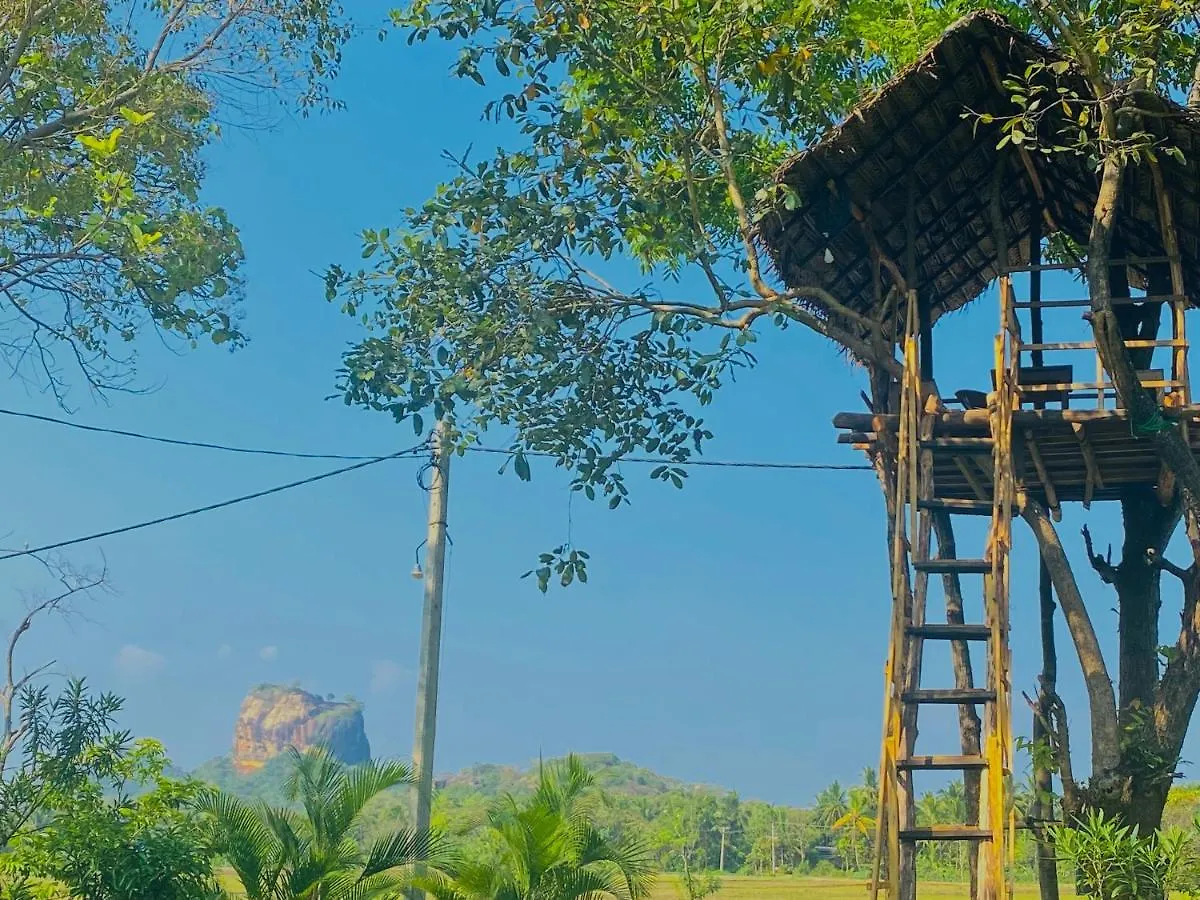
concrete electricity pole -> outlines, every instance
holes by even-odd
[[[428,512],[428,526],[424,572],[424,598],[414,736],[413,767],[417,782],[412,801],[413,826],[419,831],[428,830],[430,823],[440,655],[450,449],[445,422],[438,421],[431,439],[433,463]]]

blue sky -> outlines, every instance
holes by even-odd
[[[569,750],[610,751],[675,777],[723,785],[749,796],[800,804],[833,778],[852,779],[878,756],[881,686],[889,601],[880,492],[871,472],[697,470],[682,492],[634,476],[634,505],[616,513],[570,498],[560,474],[535,464],[532,485],[496,475],[498,458],[472,457],[454,462],[437,768],[444,771],[481,761],[517,763]],[[106,564],[113,589],[67,621],[40,625],[23,648],[27,665],[55,657],[58,671],[80,674],[127,697],[126,727],[163,739],[178,764],[190,767],[228,750],[238,703],[258,681],[297,682],[310,690],[361,697],[375,755],[406,755],[410,749],[421,591],[408,574],[424,530],[424,501],[412,462],[397,461],[260,501],[78,548],[69,557],[81,565]],[[252,133],[229,132],[212,151],[207,193],[240,226],[248,257],[247,348],[233,355],[209,346],[194,353],[173,353],[151,340],[142,344],[142,394],[95,402],[78,389],[71,397],[79,421],[212,441],[353,453],[387,452],[413,443],[411,428],[330,400],[340,352],[358,333],[325,299],[315,271],[358,258],[358,230],[393,223],[402,207],[420,202],[448,172],[439,152],[489,147],[500,138],[478,119],[485,92],[445,75],[453,54],[443,47],[376,41],[371,30],[349,49],[340,89],[347,111]],[[0,463],[9,474],[3,504],[8,545],[37,544],[149,518],[318,473],[330,463],[235,456],[142,443],[5,418]],[[759,341],[760,366],[725,389],[708,412],[714,458],[850,463],[861,460],[835,443],[834,412],[861,409],[862,376],[826,342],[795,328]],[[938,366],[946,378],[980,376],[989,364],[994,307],[984,300],[939,328]],[[1036,564],[1020,529],[1014,600],[1016,687],[1033,692],[1036,665]],[[544,596],[519,576],[540,552],[565,538],[570,520],[574,542],[593,553],[590,584]],[[9,561],[2,572],[6,622],[40,578],[31,563]],[[1104,637],[1115,635],[1112,597],[1088,568],[1077,571]],[[1077,666],[1064,633],[1059,647],[1066,702],[1083,715]],[[955,752],[952,718],[931,718],[922,740],[927,752]],[[54,413],[54,404],[7,381],[0,390],[5,407]],[[1113,512],[1096,509],[1087,518],[1101,542],[1116,534]],[[1082,514],[1074,509],[1061,527],[1074,548]],[[359,20],[373,25],[365,2]]]

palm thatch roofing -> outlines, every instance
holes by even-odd
[[[1053,50],[992,12],[978,12],[956,22],[922,57],[895,77],[836,128],[782,166],[775,178],[795,193],[759,220],[758,237],[788,287],[818,286],[861,314],[879,316],[879,286],[869,242],[872,236],[879,251],[906,269],[907,225],[912,224],[916,286],[933,320],[976,299],[999,274],[1000,241],[1006,242],[1009,266],[1028,264],[1030,221],[1043,206],[1058,230],[1086,247],[1099,182],[1094,161],[1070,152],[1023,154],[1011,145],[999,149],[1000,125],[979,120],[982,113],[1001,119],[1017,111],[1004,78],[1024,76],[1030,64],[1063,62]],[[1180,106],[1165,102],[1147,122],[1167,144],[1182,149],[1187,165],[1159,154],[1164,180],[1171,195],[1189,296],[1200,296],[1200,116]],[[1156,257],[1163,253],[1150,171],[1144,164],[1128,168],[1113,250],[1129,257]],[[1088,97],[1078,71],[1041,74]],[[1005,235],[998,240],[991,198],[998,189]],[[1057,131],[1052,116],[1042,130]]]

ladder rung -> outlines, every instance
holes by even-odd
[[[971,689],[923,689],[906,692],[902,694],[903,702],[911,704],[972,704],[992,702],[996,701],[996,691],[988,689],[973,688]]]
[[[919,626],[907,626],[906,631],[908,635],[930,639],[956,640],[969,641],[985,641],[991,638],[991,626],[975,624],[942,624],[938,623]]]
[[[902,770],[967,770],[986,769],[989,765],[983,756],[941,755],[926,755],[897,760],[897,767]]]
[[[913,566],[917,571],[935,574],[990,574],[992,570],[992,562],[982,559],[932,559],[934,560],[914,561]]]
[[[901,830],[898,835],[902,841],[989,841],[993,838],[990,830],[973,826],[957,825],[933,825]]]
[[[993,512],[993,501],[962,499],[949,499],[931,498],[917,500],[918,509],[937,511],[944,511],[950,513],[968,515],[991,516]]]

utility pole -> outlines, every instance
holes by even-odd
[[[724,869],[726,835],[728,830],[727,826],[723,826],[719,829],[721,837],[719,860],[719,871],[723,873]]]
[[[430,439],[433,461],[429,503],[424,574],[424,596],[414,734],[413,765],[416,784],[412,802],[412,822],[419,833],[429,830],[433,784],[433,770],[441,640],[447,505],[449,481],[449,442],[445,423],[439,420]]]
[[[772,812],[771,833],[771,870],[773,875],[776,874],[776,824],[774,819],[774,815]]]

